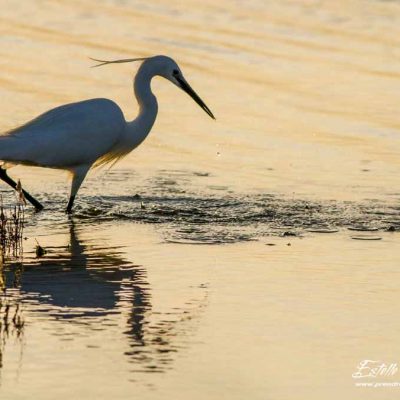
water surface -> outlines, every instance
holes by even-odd
[[[358,363],[367,358],[400,363],[398,333],[400,195],[398,180],[400,145],[398,109],[400,88],[400,4],[396,1],[361,0],[341,1],[185,1],[91,1],[29,1],[11,5],[3,1],[0,22],[0,128],[3,132],[58,104],[105,96],[118,102],[129,120],[137,113],[131,82],[137,66],[125,65],[91,69],[89,57],[110,59],[167,54],[177,59],[187,79],[215,113],[217,121],[212,121],[184,94],[160,78],[152,84],[160,105],[158,121],[146,142],[112,169],[93,172],[81,188],[72,219],[64,215],[68,192],[67,176],[63,172],[15,167],[9,172],[44,203],[46,212],[35,214],[27,209],[22,256],[6,258],[3,280],[6,287],[0,301],[0,394],[2,399],[140,398],[243,399],[357,399],[398,398],[398,388],[356,388],[352,376]],[[15,202],[7,188],[0,186],[5,205]],[[36,257],[37,242],[47,250],[41,258]]]

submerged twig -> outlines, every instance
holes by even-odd
[[[35,248],[36,257],[39,258],[46,254],[46,252],[45,248],[41,246],[37,240],[36,238],[35,240],[37,244]]]

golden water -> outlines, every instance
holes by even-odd
[[[385,232],[389,226],[399,229],[400,105],[400,2],[367,0],[313,1],[116,1],[32,1],[0,3],[0,128],[3,132],[58,104],[105,96],[118,102],[128,118],[134,118],[136,110],[131,81],[137,66],[130,64],[91,69],[89,57],[111,59],[166,54],[177,60],[189,82],[216,115],[217,121],[212,121],[184,94],[164,80],[156,79],[152,85],[161,105],[157,122],[148,140],[111,171],[93,172],[78,194],[76,217],[71,221],[61,212],[67,200],[68,184],[65,174],[55,171],[17,167],[9,171],[50,210],[37,215],[28,212],[22,276],[17,288],[11,288],[19,263],[7,266],[8,289],[3,299],[25,322],[22,329],[1,330],[0,399],[107,398],[250,399],[396,399],[400,388],[356,388],[352,376],[359,361],[370,359],[400,363],[398,307],[400,253],[398,232]],[[360,223],[378,228],[379,241],[352,240],[348,227]],[[308,232],[307,226],[336,226],[338,233],[322,234]],[[35,237],[48,251],[42,259],[34,258]],[[296,237],[278,235],[292,230]],[[144,208],[134,196],[140,194]]]

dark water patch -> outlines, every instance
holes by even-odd
[[[358,231],[369,232],[378,231],[379,229],[378,227],[364,226],[350,226],[352,227],[348,227],[348,229],[354,231]]]
[[[95,176],[87,180],[76,201],[73,217],[89,223],[108,221],[114,222],[127,221],[157,225],[166,242],[218,244],[257,240],[266,236],[281,236],[285,232],[294,232],[296,236],[305,236],[310,230],[314,233],[330,232],[345,229],[365,231],[387,231],[396,232],[400,230],[400,212],[399,199],[391,197],[387,202],[372,199],[359,202],[305,199],[267,193],[233,193],[225,186],[211,184],[208,172],[168,170],[162,170],[157,174],[146,178],[132,171],[110,171],[101,176]],[[67,202],[68,192],[62,193],[58,190],[54,192],[47,190],[38,197],[45,205],[46,209],[43,213],[33,214],[28,217],[29,223],[34,224],[38,221],[53,223],[65,220],[64,208]],[[200,183],[196,186],[198,178]]]
[[[367,240],[371,241],[382,240],[382,237],[377,236],[363,235],[360,235],[356,236],[351,236],[351,239],[358,240]]]
[[[85,198],[77,210],[76,217],[83,219],[90,219],[94,216],[98,219],[115,221],[124,220],[161,225],[165,240],[169,242],[194,243],[230,243],[253,240],[266,236],[282,236],[282,230],[295,232],[295,236],[300,236],[310,231],[315,232],[334,233],[343,228],[363,231],[398,230],[400,226],[399,212],[395,207],[374,202],[357,203],[353,202],[323,201],[291,199],[268,195],[223,195],[219,197],[211,194],[203,195],[191,194],[187,192],[179,195],[163,193],[159,196],[151,196],[141,195],[140,201],[130,197],[111,198],[104,196],[97,202],[96,213],[90,205],[91,197]]]
[[[312,229],[307,229],[308,232],[315,233],[336,233],[340,231],[338,229],[322,228],[310,228]]]

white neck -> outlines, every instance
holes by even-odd
[[[155,121],[158,110],[158,105],[157,100],[151,90],[151,80],[155,75],[149,64],[143,63],[139,69],[134,80],[134,93],[139,105],[139,115],[132,121],[127,123],[127,131],[126,129],[127,138],[133,148],[139,145],[148,135]]]

